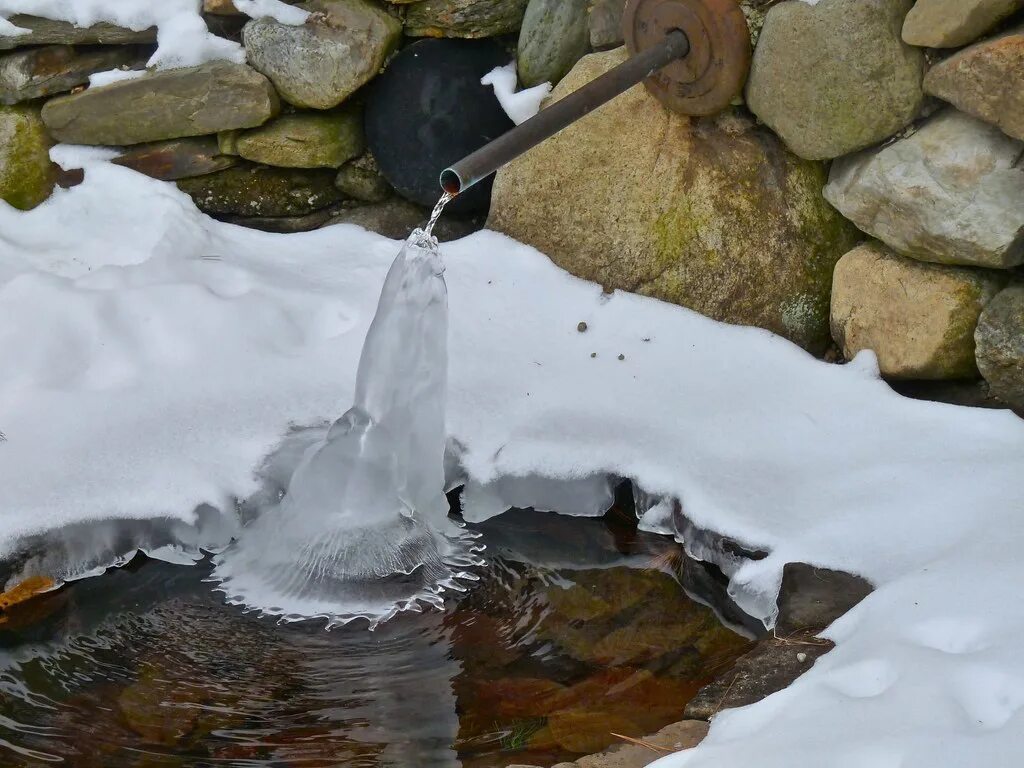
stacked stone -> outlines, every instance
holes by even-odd
[[[875,351],[883,375],[897,381],[986,381],[984,389],[1009,405],[1024,410],[1024,13],[1022,0],[741,0],[756,46],[743,104],[716,118],[689,119],[668,113],[637,89],[593,114],[498,174],[489,224],[543,250],[569,271],[609,286],[645,293],[698,310],[717,319],[771,329],[820,354],[832,339],[847,360],[866,348]],[[585,58],[552,94],[558,99],[623,59],[620,51]]]

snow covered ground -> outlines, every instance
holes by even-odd
[[[734,573],[733,586],[745,607],[769,620],[783,564],[797,560],[863,574],[879,589],[828,631],[838,647],[789,689],[754,706],[719,715],[705,743],[658,766],[806,766],[845,768],[1016,766],[1024,752],[1024,603],[1017,594],[1024,581],[1024,421],[1009,414],[904,400],[880,381],[869,355],[843,367],[824,364],[769,332],[720,324],[680,308],[628,294],[602,295],[598,286],[568,276],[537,251],[487,231],[444,246],[451,307],[449,430],[477,494],[517,483],[509,477],[590,478],[608,473],[634,478],[649,492],[678,495],[693,522],[772,553]],[[112,518],[192,521],[195,508],[205,502],[231,512],[231,500],[257,490],[256,469],[292,426],[320,424],[348,408],[361,343],[397,243],[346,225],[285,237],[210,221],[176,188],[104,162],[105,152],[62,147],[54,155],[68,166],[85,165],[86,181],[26,214],[0,206],[0,451],[0,558],[27,534]],[[519,497],[542,487],[520,483]]]

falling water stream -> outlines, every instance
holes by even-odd
[[[413,231],[389,270],[360,357],[353,406],[330,427],[325,437],[307,448],[282,498],[243,530],[236,542],[217,558],[213,577],[230,602],[290,621],[325,617],[329,627],[363,617],[374,626],[404,610],[420,611],[423,604],[442,605],[441,592],[477,578],[466,569],[482,563],[471,534],[448,517],[449,508],[444,493],[445,410],[447,381],[447,291],[438,244],[430,232],[452,196],[445,193],[436,205],[426,228]]]

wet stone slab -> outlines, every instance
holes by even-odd
[[[224,170],[237,164],[238,159],[230,155],[221,154],[216,137],[211,136],[178,139],[139,145],[117,157],[112,162],[132,169],[151,177],[168,181],[199,176]]]

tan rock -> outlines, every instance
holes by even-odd
[[[1009,33],[977,44],[955,54],[933,67],[925,78],[924,87],[927,92],[955,105],[959,110],[995,125],[1011,137],[1024,140],[1024,26]]]
[[[603,752],[581,758],[576,761],[577,768],[644,768],[667,754],[638,744],[626,743],[611,748]],[[642,741],[654,747],[666,750],[677,751],[693,747],[700,743],[707,734],[708,726],[706,722],[695,720],[686,720],[671,724],[652,735],[643,737]]]
[[[569,272],[611,288],[624,289],[686,306],[716,319],[768,328],[811,350],[822,350],[827,342],[828,297],[834,262],[858,241],[860,235],[822,200],[823,165],[798,158],[784,148],[778,138],[737,111],[711,119],[691,119],[668,112],[638,85],[506,166],[496,176],[488,225],[541,250]],[[561,98],[625,59],[624,49],[585,56],[556,88],[551,98]]]
[[[918,0],[906,17],[902,33],[904,41],[912,45],[924,47],[959,47],[975,40],[995,26],[1000,21],[1024,6],[1024,0]]]
[[[1002,273],[926,264],[900,256],[879,243],[869,243],[855,249],[841,258],[835,270],[831,315],[833,336],[848,359],[864,349],[871,349],[877,355],[881,372],[890,377],[918,379],[947,379],[977,377],[974,334],[983,308],[1006,283],[1007,279]]]

